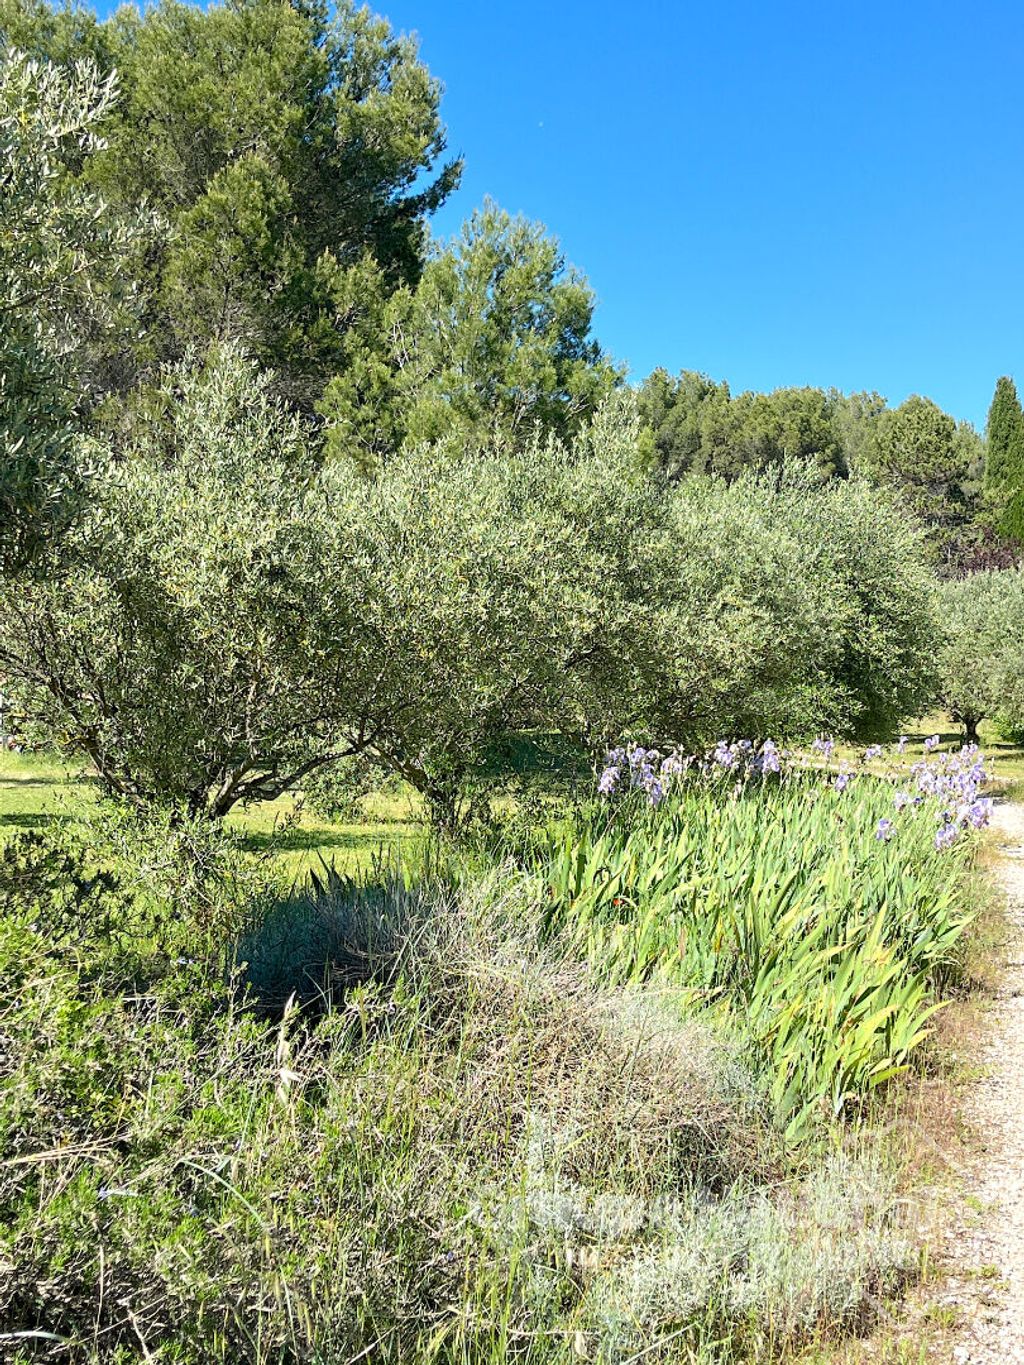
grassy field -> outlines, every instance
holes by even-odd
[[[1020,796],[1024,788],[1024,746],[1004,740],[990,723],[984,721],[980,727],[980,745],[986,757],[986,767],[992,778],[993,795]],[[908,759],[919,759],[924,753],[923,745],[926,739],[937,734],[941,741],[939,751],[958,750],[964,742],[962,729],[954,724],[947,714],[933,713],[909,725],[905,733],[908,741],[906,753]],[[840,745],[836,747],[835,758],[857,761],[864,750],[864,746]]]
[[[397,847],[410,849],[422,836],[418,798],[411,790],[397,793],[374,793],[361,800],[361,818],[348,822],[332,822],[304,807],[302,800],[290,795],[233,812],[226,823],[243,834],[246,849],[270,854],[295,882],[323,860],[350,874],[370,868],[381,855]],[[83,767],[51,753],[19,753],[0,751],[0,842],[13,831],[40,828],[81,812],[99,793],[98,782]],[[1024,747],[1001,739],[990,724],[981,725],[981,741],[996,794],[1019,798],[1024,792]],[[958,750],[964,739],[947,715],[933,714],[908,727],[907,758],[921,757],[925,738],[938,733],[942,749]],[[834,761],[858,762],[864,746],[837,745]]]
[[[333,823],[315,815],[290,796],[233,813],[226,823],[244,834],[245,846],[255,852],[270,852],[296,881],[321,859],[335,864],[342,872],[354,872],[369,865],[383,850],[410,843],[421,836],[414,793],[393,795],[375,794],[363,799],[363,819],[350,823]],[[52,822],[66,820],[83,811],[100,790],[95,779],[77,765],[71,764],[52,754],[0,752],[0,840],[14,831],[41,828]]]

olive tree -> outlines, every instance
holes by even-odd
[[[1024,569],[1009,569],[977,572],[966,579],[944,583],[940,589],[945,637],[940,659],[942,678],[942,698],[953,719],[964,725],[966,738],[976,742],[980,720],[992,717],[1010,732],[1024,732]]]
[[[103,145],[96,128],[112,108],[117,92],[113,76],[101,81],[94,66],[85,60],[68,69],[37,62],[12,49],[0,55],[0,448],[0,567],[18,567],[33,557],[43,539],[65,523],[74,506],[81,473],[75,445],[77,419],[90,397],[82,360],[92,338],[117,324],[131,300],[128,263],[143,234],[143,214],[129,228],[88,184],[81,171]]]
[[[691,748],[723,735],[801,737],[824,727],[852,735],[886,732],[920,709],[933,690],[932,663],[937,641],[932,584],[917,532],[886,495],[855,480],[821,485],[814,465],[790,462],[773,475],[746,475],[730,485],[719,479],[685,481],[665,501],[660,535],[648,538],[642,570],[647,583],[647,599],[661,638],[658,648],[637,659],[632,674],[639,725],[646,715],[648,731]]]
[[[177,402],[122,463],[109,463],[95,478],[91,502],[44,573],[4,588],[0,605],[0,670],[20,707],[56,741],[89,757],[108,789],[139,802],[171,802],[220,816],[237,801],[273,797],[334,755],[340,707],[357,688],[360,659],[343,558],[336,556],[326,574],[324,525],[333,514],[314,478],[302,475],[302,427],[267,393],[267,381],[230,351],[206,368],[172,377]]]
[[[632,468],[629,442],[597,453],[592,442],[572,448],[540,440],[517,457],[457,442],[418,447],[369,485],[351,464],[319,470],[307,454],[305,428],[273,396],[272,382],[230,348],[219,348],[208,362],[176,368],[136,420],[127,457],[101,470],[89,508],[43,575],[4,593],[0,606],[0,667],[21,707],[58,742],[89,757],[108,789],[138,802],[170,802],[220,817],[236,803],[273,797],[345,755],[370,754],[422,791],[434,820],[452,826],[495,743],[515,730],[540,726],[580,736],[609,711],[645,613],[642,579],[628,577],[629,546],[656,512],[657,490]]]
[[[670,491],[644,471],[635,398],[624,392],[608,398],[585,433],[571,444],[538,438],[521,452],[453,441],[413,449],[367,484],[350,465],[332,466],[323,475],[338,515],[334,527],[357,564],[364,623],[382,663],[357,733],[374,735],[367,749],[423,792],[435,817],[453,823],[467,794],[491,768],[494,750],[511,732],[543,729],[592,748],[625,734],[694,748],[725,734],[805,736],[826,725],[853,735],[893,727],[930,697],[936,633],[932,587],[918,535],[885,495],[858,483],[820,487],[814,469],[796,464],[770,479],[692,482]]]
[[[322,479],[336,513],[337,555],[349,554],[358,576],[363,625],[380,665],[355,731],[345,730],[346,745],[369,734],[368,751],[423,792],[433,818],[445,825],[456,824],[466,800],[491,766],[495,748],[513,732],[541,728],[584,741],[627,720],[628,675],[643,640],[654,639],[643,576],[635,572],[637,546],[658,515],[659,491],[642,473],[635,458],[636,423],[615,399],[587,438],[571,445],[538,436],[519,452],[457,438],[411,448],[369,484],[348,461],[328,467]]]
[[[275,796],[345,755],[367,755],[406,778],[423,796],[433,821],[455,827],[510,736],[526,731],[555,733],[591,749],[626,733],[693,747],[723,734],[802,734],[828,722],[852,730],[914,710],[932,644],[930,602],[912,539],[884,501],[857,486],[819,488],[811,471],[788,471],[772,479],[687,484],[669,492],[643,466],[635,398],[625,391],[608,398],[584,433],[571,444],[538,434],[520,450],[460,435],[411,448],[369,482],[350,461],[319,468],[306,454],[304,428],[273,399],[270,382],[230,350],[172,376],[136,432],[129,460],[108,466],[60,564],[0,603],[0,666],[26,708],[62,742],[88,755],[110,789],[140,801],[174,801],[219,817],[236,802]]]

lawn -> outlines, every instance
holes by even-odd
[[[1017,797],[1024,791],[1024,746],[1001,738],[993,724],[983,721],[979,727],[981,748],[986,757],[986,768],[991,777],[993,794]],[[939,751],[958,750],[964,742],[963,731],[945,713],[933,713],[910,724],[905,732],[908,741],[906,753],[908,759],[915,760],[923,756],[925,739],[938,734],[940,740]],[[864,746],[840,745],[836,749],[836,758],[856,761],[864,751]]]
[[[227,825],[242,832],[245,846],[255,852],[270,851],[293,878],[299,879],[322,858],[349,874],[368,866],[385,851],[408,845],[421,836],[413,793],[375,794],[363,800],[361,820],[338,824],[319,817],[290,795],[238,811],[228,817]],[[17,753],[0,751],[0,840],[15,831],[41,828],[52,822],[70,819],[99,793],[98,781],[80,766],[48,753]]]

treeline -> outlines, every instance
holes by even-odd
[[[83,7],[53,10],[41,0],[0,0],[0,39],[10,54],[4,77],[3,151],[16,172],[3,188],[7,237],[0,258],[5,292],[3,434],[19,455],[23,498],[6,500],[7,525],[47,487],[28,489],[37,462],[53,469],[62,417],[117,444],[159,394],[162,370],[216,340],[235,343],[274,378],[275,391],[309,422],[307,439],[323,458],[348,458],[370,472],[401,449],[459,431],[517,450],[539,430],[571,439],[624,376],[591,334],[594,294],[543,229],[485,204],[451,244],[432,242],[428,220],[458,185],[463,163],[449,153],[440,114],[441,86],[420,61],[414,44],[363,8],[264,0],[208,8],[165,0],[142,13],[126,5],[105,22]],[[687,370],[674,378],[657,369],[639,390],[648,459],[667,477],[760,471],[787,458],[808,459],[826,476],[858,475],[896,489],[910,511],[927,525],[936,555],[955,567],[1000,536],[1015,538],[1021,514],[1006,510],[1024,479],[999,393],[994,409],[991,469],[981,435],[920,396],[892,408],[877,394],[801,388],[733,395],[727,384]],[[34,209],[43,201],[60,209],[44,229]],[[29,130],[17,112],[33,108]]]
[[[906,510],[925,527],[936,564],[950,576],[1013,563],[1024,531],[1024,423],[1012,379],[999,379],[985,438],[968,423],[956,420],[928,398],[913,395],[894,408],[876,392],[850,394],[810,387],[732,394],[728,384],[688,370],[675,377],[657,369],[640,389],[640,407],[648,429],[648,456],[654,466],[672,480],[696,474],[714,474],[729,479],[748,469],[762,471],[791,457],[809,461],[824,478],[859,476],[893,490]]]
[[[622,376],[590,334],[593,294],[543,229],[485,204],[447,246],[431,242],[426,222],[458,184],[462,162],[447,155],[438,84],[419,60],[414,44],[364,9],[270,0],[202,8],[167,0],[141,13],[127,6],[103,23],[86,9],[1,0],[0,39],[6,51],[0,96],[4,164],[14,169],[0,188],[5,230],[0,256],[4,299],[2,433],[20,468],[4,471],[5,526],[38,517],[72,466],[66,445],[71,431],[97,436],[121,450],[162,401],[165,370],[216,342],[236,344],[273,379],[275,392],[306,424],[306,443],[319,459],[349,458],[369,473],[398,450],[455,430],[517,450],[539,429],[566,438],[578,431]],[[24,523],[7,555],[24,554],[39,527]]]

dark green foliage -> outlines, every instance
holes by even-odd
[[[941,545],[963,531],[978,514],[977,497],[981,480],[983,451],[979,437],[967,423],[958,423],[930,400],[914,394],[897,408],[884,410],[875,421],[872,441],[865,454],[864,472],[875,481],[896,489],[905,508],[930,530],[932,544]]]
[[[12,836],[0,848],[0,901],[16,914],[31,915],[58,954],[97,940],[108,947],[113,940],[132,935],[135,901],[126,889],[121,877],[78,838],[58,827],[55,832],[25,831]]]
[[[386,987],[398,970],[401,944],[409,939],[421,910],[422,895],[407,890],[396,880],[387,885],[362,885],[324,864],[321,873],[312,872],[306,884],[259,907],[234,948],[234,964],[242,988],[262,1012],[280,1015],[289,1004],[323,1011],[341,1003],[347,991],[373,982]]]
[[[121,393],[157,361],[178,357],[187,345],[213,336],[241,341],[261,363],[277,369],[288,396],[308,409],[339,360],[351,304],[350,272],[369,258],[388,290],[417,280],[425,246],[425,221],[458,183],[460,162],[438,165],[446,141],[439,115],[440,87],[419,61],[413,41],[395,36],[385,21],[345,3],[328,18],[325,6],[258,0],[204,7],[167,0],[141,12],[126,6],[100,25],[84,10],[56,17],[46,7],[5,1],[0,28],[34,51],[61,61],[87,52],[119,75],[123,97],[102,124],[108,145],[89,168],[89,180],[129,219],[149,203],[164,222],[142,279],[147,301],[144,335],[107,354],[108,385]]]
[[[0,845],[0,906],[15,917],[29,922],[48,943],[57,962],[71,957],[86,976],[98,973],[121,981],[134,979],[140,971],[162,973],[177,953],[220,961],[225,935],[235,931],[254,900],[277,892],[277,873],[265,862],[242,853],[234,837],[224,829],[168,811],[137,812],[113,802],[102,802],[89,816],[14,835]]]
[[[732,480],[745,471],[763,471],[793,457],[808,461],[823,479],[858,475],[895,490],[909,513],[927,527],[933,554],[948,560],[959,556],[974,539],[983,456],[982,440],[968,423],[958,423],[929,400],[914,396],[895,409],[889,409],[884,399],[874,393],[844,394],[807,387],[731,396],[728,385],[685,370],[675,380],[661,369],[650,375],[640,390],[640,410],[647,426],[647,457],[653,466],[671,479],[708,471]]]
[[[460,237],[430,256],[418,285],[387,295],[386,283],[375,269],[363,272],[355,322],[345,342],[343,371],[329,383],[320,410],[328,421],[327,452],[371,472],[402,448],[455,436],[511,451],[520,450],[541,431],[568,440],[584,426],[621,376],[590,333],[595,298],[586,280],[566,264],[558,243],[539,225],[515,218],[488,203],[467,222]]]
[[[987,434],[988,445],[985,472],[986,484],[1001,490],[1011,482],[1015,468],[1024,417],[1013,379],[1007,376],[998,378],[988,415]]]
[[[999,528],[1003,534],[1019,542],[1024,542],[1024,416],[1013,379],[1005,376],[998,379],[988,417],[988,443],[985,476],[986,487],[996,500],[1000,508]]]
[[[656,468],[674,480],[690,473],[710,473],[733,479],[745,470],[762,471],[787,459],[810,460],[825,476],[846,473],[845,453],[834,420],[835,398],[815,388],[786,388],[767,394],[748,392],[732,397],[727,383],[718,383],[701,374],[683,370],[675,380],[663,370],[655,370],[640,389],[640,412],[651,433],[651,457]]]

